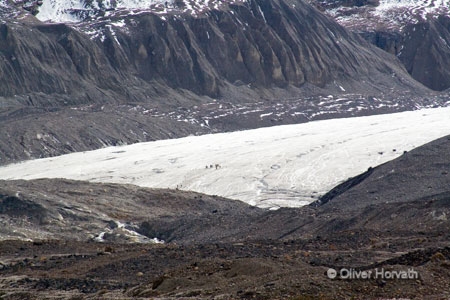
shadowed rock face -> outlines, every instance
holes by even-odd
[[[120,93],[123,89],[120,84],[119,75],[114,73],[106,58],[97,46],[84,35],[65,25],[40,25],[32,26],[7,23],[0,25],[0,53],[2,60],[0,64],[0,72],[2,79],[0,90],[1,96],[8,99],[18,96],[20,104],[32,106],[50,106],[73,105],[93,99],[97,102],[112,100],[113,93]]]
[[[45,217],[46,213],[45,208],[40,205],[35,203],[31,201],[23,200],[15,196],[11,196],[0,194],[0,214],[8,215],[9,216],[15,218],[25,217],[32,221],[38,221],[38,226],[40,220]]]
[[[450,18],[447,16],[440,16],[436,19],[432,19],[427,22],[409,26],[404,30],[404,40],[402,46],[397,54],[399,58],[404,64],[409,72],[414,78],[433,90],[441,91],[450,88],[450,70],[449,66],[450,58]]]
[[[0,96],[20,102],[25,105],[46,106],[100,102],[141,101],[157,95],[154,89],[155,81],[174,89],[187,89],[199,95],[214,97],[226,96],[230,84],[249,84],[255,88],[284,88],[290,85],[300,87],[307,83],[324,89],[338,79],[340,85],[373,91],[373,85],[361,82],[364,78],[378,84],[380,89],[396,87],[402,89],[421,88],[409,78],[394,58],[381,52],[328,19],[310,6],[300,1],[277,0],[273,1],[252,0],[245,4],[231,5],[225,10],[214,10],[197,17],[189,15],[160,15],[149,13],[135,16],[113,17],[111,21],[96,19],[78,24],[74,27],[62,24],[41,24],[37,22],[5,22],[0,27],[0,74],[4,79],[0,91]],[[392,73],[397,74],[402,80],[391,80]],[[123,26],[113,25],[120,21]]]
[[[449,49],[448,45],[450,41],[448,6],[443,2],[437,2],[427,5],[420,1],[409,2],[405,1],[392,2],[392,7],[387,7],[378,1],[327,1],[312,1],[318,8],[335,18],[342,25],[358,33],[368,41],[399,58],[413,78],[433,90],[442,91],[450,87],[449,73]]]
[[[450,43],[450,33],[449,29],[450,19],[446,16],[441,15],[438,18],[406,26],[402,32],[363,32],[362,36],[385,51],[396,55],[405,66],[411,76],[433,90],[442,91],[450,87],[450,80],[448,64],[450,60],[450,49],[447,44]]]

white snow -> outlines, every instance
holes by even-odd
[[[75,22],[79,21],[75,16],[69,13],[69,11],[74,9],[81,10],[85,8],[81,0],[44,0],[42,5],[39,9],[39,12],[36,17],[42,21],[65,22]]]
[[[74,13],[76,11],[84,11],[94,13],[99,10],[106,10],[106,16],[111,16],[120,11],[127,11],[127,15],[133,15],[140,12],[149,11],[159,14],[165,14],[171,11],[178,13],[189,13],[195,16],[199,13],[207,11],[213,8],[218,9],[222,6],[228,3],[239,3],[248,0],[183,0],[184,6],[179,7],[175,5],[173,0],[119,0],[115,1],[107,0],[94,0],[88,6],[84,0],[43,0],[43,4],[39,9],[39,13],[35,16],[42,21],[49,22],[60,22],[73,23],[81,21]]]
[[[267,23],[267,21],[265,17],[264,13],[259,5],[258,4],[258,9],[260,13],[263,18],[265,23]]]
[[[133,242],[138,243],[154,243],[161,244],[165,243],[164,241],[157,238],[149,238],[140,234],[135,231],[128,228],[127,224],[123,223],[119,221],[115,221],[116,225],[120,232],[114,229],[114,230],[107,228],[99,234],[95,236],[94,236],[93,240],[97,242],[106,242],[105,237],[106,233],[113,235],[125,235],[127,239]]]
[[[120,21],[111,22],[110,24],[116,27],[125,27],[126,23],[125,24],[125,20],[118,20]]]
[[[382,25],[387,26],[387,28],[402,28],[408,24],[416,24],[419,22],[438,15],[443,14],[449,15],[450,11],[450,0],[380,0],[379,5],[375,7],[370,7],[365,10],[359,10],[352,7],[341,7],[328,10],[327,13],[334,17],[341,25],[352,27],[368,28],[372,27],[376,28]]]
[[[99,235],[94,238],[94,241],[99,242],[105,242],[104,238],[104,234],[105,236],[106,232],[101,232]]]
[[[262,207],[299,206],[307,204],[339,183],[366,170],[403,154],[404,150],[409,150],[450,133],[450,108],[436,108],[394,114],[319,121],[296,125],[279,126],[238,132],[186,137],[181,139],[165,140],[104,149],[24,162],[0,168],[0,179],[64,178],[102,182],[128,183],[148,187],[177,188],[224,196]],[[216,170],[215,164],[221,165]]]

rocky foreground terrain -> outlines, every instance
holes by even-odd
[[[135,187],[61,180],[3,181],[0,195],[1,237],[0,289],[3,299],[128,299],[145,298],[166,299],[173,298],[212,299],[372,299],[445,299],[449,297],[450,261],[448,207],[450,137],[445,137],[406,153],[392,161],[368,171],[341,184],[310,206],[295,209],[287,208],[271,211],[249,206],[241,202],[189,192],[173,190],[154,190]],[[372,274],[369,279],[346,278],[346,270],[352,270],[353,274]],[[337,277],[330,280],[330,268],[338,271]],[[404,278],[392,278],[393,274],[403,274]]]
[[[37,1],[0,0],[0,164],[104,147],[181,136],[301,122],[324,118],[362,115],[448,105],[448,47],[448,2],[388,5],[388,1],[310,1],[315,7],[300,0],[153,1],[151,6],[141,7],[142,1],[99,1]],[[320,299],[446,299],[450,298],[449,198],[450,140],[447,136],[346,181],[308,207],[270,211],[228,199],[186,191],[145,189],[130,185],[98,184],[60,179],[0,181],[0,299]]]

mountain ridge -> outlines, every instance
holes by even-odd
[[[1,132],[10,142],[1,146],[5,159],[1,163],[78,151],[92,150],[107,145],[125,144],[157,139],[304,122],[315,119],[383,113],[446,105],[448,95],[431,91],[412,79],[398,60],[335,23],[304,2],[280,0],[269,2],[253,0],[242,2],[225,2],[194,14],[189,5],[177,10],[109,10],[97,16],[86,17],[86,21],[63,24],[42,22],[18,5],[3,1],[0,12],[4,18],[0,27],[0,76],[4,82],[0,88],[0,124],[5,130]],[[45,140],[35,138],[38,134],[57,137]],[[77,129],[70,131],[64,118]],[[51,119],[55,120],[48,125],[43,122]],[[272,116],[263,119],[260,115]]]
[[[450,87],[448,72],[450,34],[448,29],[449,19],[449,1],[397,1],[381,0],[379,1],[310,1],[319,9],[345,27],[354,32],[358,33],[370,42],[384,50],[397,56],[404,65],[411,76],[431,89],[438,91],[444,91]]]
[[[150,13],[105,21],[81,23],[75,27],[61,24],[39,24],[30,27],[24,24],[3,24],[2,29],[4,61],[3,74],[9,78],[20,78],[20,85],[17,80],[4,86],[3,97],[40,92],[63,96],[68,104],[78,104],[63,95],[72,93],[71,98],[109,100],[117,96],[132,100],[146,99],[144,93],[155,96],[151,81],[155,80],[169,87],[187,89],[199,95],[214,97],[221,95],[221,86],[238,82],[263,87],[267,86],[284,87],[291,85],[299,87],[307,83],[323,88],[332,87],[335,80],[342,81],[341,86],[346,83],[364,86],[368,91],[386,89],[394,84],[387,79],[393,73],[401,79],[395,79],[399,87],[427,92],[407,77],[399,63],[382,52],[372,49],[356,36],[350,35],[300,1],[294,8],[283,2],[259,3],[253,0],[246,5],[232,5],[229,11],[212,10],[207,17],[184,16],[179,20]],[[378,88],[371,84],[361,82],[364,77],[375,82],[380,81]],[[91,33],[93,37],[89,38],[75,29]],[[40,40],[40,44],[32,43],[36,38]],[[339,92],[339,87],[335,86],[334,90]],[[79,90],[86,90],[86,96]],[[238,24],[247,24],[243,28]],[[306,35],[307,39],[299,37]]]

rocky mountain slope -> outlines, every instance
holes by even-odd
[[[329,87],[333,90],[363,88],[369,91],[396,88],[421,90],[419,86],[407,76],[395,59],[366,44],[358,37],[347,32],[303,2],[298,2],[293,6],[283,1],[259,2],[253,0],[243,4],[237,3],[225,9],[210,10],[198,16],[177,11],[161,15],[152,12],[122,15],[118,13],[75,24],[44,24],[30,16],[23,17],[28,21],[7,20],[1,27],[3,51],[2,73],[8,80],[2,86],[2,97],[16,97],[16,102],[36,106],[93,103],[130,101],[142,101],[156,95],[154,81],[168,88],[186,89],[198,94],[212,97],[225,96],[231,84],[250,85],[256,88],[293,86],[298,87],[308,84],[319,87]],[[49,94],[60,95],[52,101],[45,96]]]
[[[81,4],[76,1],[68,2],[70,7],[60,7],[61,2],[51,0],[40,2],[13,2],[4,0],[0,6],[2,21],[0,28],[0,93],[2,134],[10,141],[1,147],[5,162],[97,148],[105,144],[129,143],[198,133],[240,129],[280,124],[304,122],[320,110],[328,109],[320,106],[329,95],[348,99],[350,104],[345,106],[329,106],[335,116],[362,114],[402,110],[443,104],[445,96],[433,93],[412,79],[396,58],[364,41],[361,37],[349,32],[302,1],[279,0],[223,1],[196,2],[192,1],[154,2],[149,6],[141,7],[142,2],[111,2],[94,1]],[[299,114],[262,120],[259,112],[280,114],[280,110]],[[231,110],[240,113],[239,117],[217,112]],[[366,108],[355,112],[348,109],[362,104]],[[64,15],[71,19],[72,23],[58,23]],[[50,139],[37,139],[38,130]],[[308,107],[313,111],[302,114]],[[372,101],[380,103],[372,107]]]
[[[311,1],[318,7],[342,25],[362,35],[365,39],[399,58],[413,77],[431,89],[441,91],[450,88],[449,63],[450,53],[449,49],[450,35],[448,23],[450,22],[448,1],[392,1],[388,0],[372,1]]]

